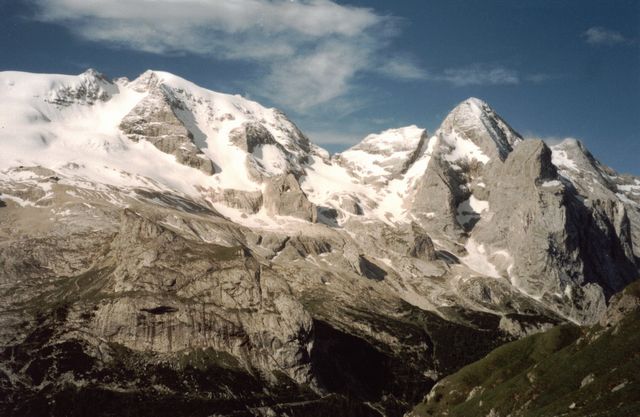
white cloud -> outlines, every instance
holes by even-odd
[[[395,28],[395,19],[381,15],[368,8],[341,5],[331,0],[101,0],[33,0],[39,5],[37,19],[64,25],[81,38],[154,53],[190,53],[218,58],[254,62],[263,73],[258,90],[276,102],[300,112],[343,96],[350,91],[358,74],[365,72],[376,72],[382,52]],[[407,62],[389,66],[384,75],[395,78],[418,78],[421,70],[416,66],[410,66]]]
[[[264,91],[271,97],[280,97],[280,101],[284,104],[304,110],[340,97],[349,91],[351,87],[351,82],[357,73],[364,70],[372,59],[371,51],[366,48],[358,49],[341,42],[328,41],[323,43],[316,48],[307,52],[302,52],[296,56],[281,62],[275,62],[272,66],[272,70],[265,80]]]
[[[528,140],[529,139],[541,140],[547,144],[547,146],[555,146],[560,144],[566,141],[579,141],[581,140],[574,137],[568,136],[548,136],[538,135],[532,132],[525,132],[523,135],[524,138]]]
[[[423,80],[429,78],[429,74],[410,58],[402,57],[397,57],[386,61],[376,70],[381,74],[393,77],[394,78],[406,80]]]
[[[500,66],[489,66],[476,64],[472,66],[461,68],[452,68],[444,70],[442,74],[434,76],[434,79],[448,82],[456,86],[483,85],[511,85],[520,83],[520,77],[517,71]]]
[[[118,22],[139,25],[147,24],[162,31],[162,23],[170,23],[177,26],[179,30],[208,27],[228,33],[240,34],[256,30],[260,32],[272,34],[296,32],[302,35],[316,37],[334,34],[349,36],[354,36],[383,19],[374,13],[370,9],[342,6],[328,0],[311,0],[294,2],[286,0],[232,0],[220,1],[198,0],[39,0],[42,10],[42,17],[53,21],[78,20],[89,21],[93,19],[104,22]],[[166,45],[172,45],[170,39]]]
[[[632,43],[632,40],[627,38],[619,32],[602,27],[591,27],[582,34],[582,36],[586,41],[588,43],[592,45],[599,45],[610,46],[619,44]]]
[[[544,82],[543,76],[522,77],[514,70],[499,66],[479,65],[447,69],[439,73],[426,72],[413,57],[391,49],[391,39],[399,34],[400,26],[396,18],[380,14],[369,8],[343,5],[332,0],[32,0],[38,6],[36,19],[63,25],[78,37],[111,45],[159,54],[191,53],[223,60],[236,60],[254,65],[258,76],[252,81],[244,80],[244,87],[251,90],[252,95],[261,95],[289,110],[304,113],[311,109],[318,110],[351,111],[362,106],[362,101],[353,98],[361,74],[371,73],[399,80],[424,80],[450,83],[456,86],[516,84],[522,81]]]

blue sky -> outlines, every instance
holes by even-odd
[[[482,0],[403,1],[257,0],[0,0],[0,70],[66,73],[79,73],[91,66],[111,77],[134,77],[148,68],[170,71],[213,90],[240,94],[285,111],[314,141],[334,152],[353,144],[369,133],[413,123],[434,131],[450,109],[470,95],[484,99],[524,136],[558,140],[568,136],[581,139],[600,160],[620,171],[640,175],[640,1],[636,0]]]

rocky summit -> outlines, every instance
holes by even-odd
[[[134,80],[110,79],[92,69],[78,76],[0,72],[0,414],[4,416],[360,416],[447,415],[446,403],[465,416],[465,398],[482,399],[480,408],[493,416],[525,415],[526,398],[512,402],[489,396],[510,392],[475,365],[474,384],[454,374],[501,345],[522,339],[487,358],[513,357],[551,337],[555,342],[543,355],[571,359],[554,353],[573,343],[581,364],[588,364],[588,352],[579,347],[581,327],[591,339],[616,330],[597,329],[613,322],[621,291],[640,276],[640,178],[620,174],[602,164],[573,138],[552,146],[539,140],[523,138],[485,102],[473,97],[457,105],[433,134],[414,125],[367,136],[361,143],[335,156],[315,145],[285,114],[241,97],[213,92],[166,72],[148,71]],[[465,395],[443,392],[443,386],[462,385]],[[578,408],[599,398],[580,398],[570,389]],[[620,392],[638,381],[627,375]],[[552,403],[574,410],[562,397]],[[532,399],[543,415],[545,403]],[[540,389],[518,392],[534,396]]]

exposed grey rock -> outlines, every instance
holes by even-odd
[[[623,282],[629,282],[634,275],[632,263],[620,241],[610,218],[591,210],[559,181],[556,169],[551,162],[551,151],[542,141],[528,140],[519,144],[502,165],[495,165],[490,183],[489,202],[492,212],[491,219],[482,219],[473,230],[472,238],[483,243],[487,243],[496,251],[506,251],[508,260],[503,273],[508,276],[514,286],[534,297],[541,297],[564,314],[578,321],[591,323],[605,309],[605,295],[610,293],[608,288],[614,287],[620,289]],[[594,241],[604,242],[613,251],[605,255],[594,245]]]
[[[409,156],[409,157],[404,163],[402,168],[400,172],[401,174],[405,174],[410,167],[420,158],[425,151],[428,143],[429,135],[426,128],[423,133],[420,137],[420,139],[417,145]]]
[[[156,72],[151,70],[147,70],[132,82],[132,87],[136,92],[145,93],[157,89],[161,85],[161,81]]]
[[[274,113],[277,119],[281,121],[286,121],[286,123],[281,123],[278,127],[278,129],[287,135],[291,139],[283,145],[287,151],[299,155],[298,160],[302,163],[306,161],[308,154],[312,152],[315,145],[312,145],[307,136],[292,122],[288,119],[285,113],[280,110],[274,109]]]
[[[305,158],[299,155],[301,149],[293,147],[292,143],[288,141],[289,150],[275,139],[272,133],[262,124],[258,122],[246,122],[232,130],[229,135],[229,141],[234,145],[246,152],[245,167],[250,178],[257,182],[262,182],[266,179],[274,175],[282,175],[291,172],[298,176],[301,175],[301,170],[300,163],[304,162]],[[263,155],[265,146],[271,146],[275,148],[287,162],[286,166],[278,166],[275,173],[268,170],[264,165]],[[302,142],[301,148],[305,146],[306,137],[299,138]],[[295,136],[295,132],[286,132]]]
[[[286,245],[295,249],[299,255],[305,257],[309,255],[321,255],[332,251],[332,244],[331,240],[318,237],[306,236],[294,236],[287,240]]]
[[[505,316],[501,318],[499,326],[501,330],[517,338],[521,338],[525,337],[548,330],[553,327],[556,323],[544,322],[527,322],[523,320],[519,320],[515,317]]]
[[[242,248],[228,248],[188,241],[162,226],[128,210],[124,210],[120,231],[111,244],[103,268],[113,268],[101,293],[116,296],[103,298],[97,303],[90,325],[92,333],[135,350],[161,352],[177,352],[185,349],[208,348],[229,353],[246,361],[246,366],[268,372],[278,370],[286,373],[300,383],[310,382],[308,361],[312,329],[311,320],[302,307],[291,295],[287,285],[277,276],[269,272]]]
[[[339,201],[340,201],[340,208],[348,213],[359,216],[363,214],[363,210],[359,200],[355,197],[351,196],[342,196]]]
[[[569,180],[586,206],[593,208],[612,221],[628,258],[632,251],[636,257],[640,256],[640,227],[640,180],[631,176],[620,175],[597,161],[580,141],[573,139],[568,139],[553,147],[554,161],[559,166],[562,176]]]
[[[219,192],[213,193],[210,195],[213,202],[222,202],[226,205],[240,210],[246,213],[256,214],[262,207],[263,201],[263,196],[261,191],[252,192],[232,189],[224,189]]]
[[[280,130],[287,136],[287,140],[279,142],[267,128],[262,123],[254,121],[244,123],[240,126],[233,129],[229,134],[229,142],[246,152],[245,167],[250,178],[259,183],[274,175],[282,175],[290,172],[297,176],[302,175],[302,164],[306,163],[310,152],[309,140],[300,132],[296,126],[289,121],[283,113],[275,111],[275,116],[282,123],[270,126],[274,129]],[[271,146],[276,148],[286,162],[286,166],[274,167],[277,172],[271,172],[265,165],[263,158],[266,146]]]
[[[264,206],[270,215],[291,216],[308,221],[315,222],[317,218],[317,209],[307,198],[293,174],[288,174],[268,179],[264,192]]]
[[[437,259],[433,243],[430,237],[425,233],[424,229],[422,229],[415,223],[411,225],[411,231],[412,241],[409,245],[409,254],[410,256],[422,259],[426,261],[433,261]]]
[[[277,144],[272,134],[260,123],[250,122],[251,123],[246,123],[230,132],[229,137],[230,142],[244,150],[244,151],[252,154],[257,146],[270,144],[273,145]]]
[[[181,104],[172,94],[167,87],[161,85],[150,91],[148,96],[132,109],[130,113],[120,122],[120,128],[130,139],[135,141],[144,140],[148,141],[161,151],[175,156],[179,163],[196,168],[211,176],[215,171],[212,161],[193,143],[194,136],[175,113],[174,108],[180,108]]]
[[[616,325],[618,323],[632,312],[640,309],[640,287],[637,281],[629,286],[623,291],[613,296],[610,300],[610,302],[605,314],[601,317],[599,322],[601,326],[606,326],[608,327]]]
[[[452,169],[449,164],[437,154],[432,157],[424,175],[418,179],[414,190],[410,196],[411,200],[410,210],[419,220],[420,224],[428,230],[449,235],[458,233],[459,226],[456,220],[457,205],[464,199],[465,195],[459,174]]]

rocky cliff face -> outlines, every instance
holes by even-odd
[[[332,157],[314,145],[280,112],[239,97],[210,92],[171,74],[149,71],[135,80],[110,81],[92,70],[79,76],[55,76],[14,73],[0,73],[0,119],[14,128],[0,131],[0,388],[4,415],[81,415],[84,407],[101,403],[105,416],[131,409],[131,415],[179,415],[401,416],[441,378],[478,359],[498,345],[567,322],[590,325],[607,316],[607,306],[625,285],[637,278],[640,225],[640,180],[603,167],[579,142],[570,140],[550,148],[541,141],[523,139],[485,103],[471,98],[457,106],[432,136],[414,126],[371,135],[352,149]]]
[[[631,250],[632,243],[629,238],[628,222],[622,202],[609,201],[597,204],[618,206],[617,210],[610,206],[609,214],[604,214],[601,208],[585,205],[567,181],[563,182],[552,162],[552,151],[541,141],[528,140],[520,144],[492,174],[494,178],[490,182],[488,203],[495,211],[490,219],[482,219],[471,233],[471,239],[486,246],[488,252],[493,254],[498,275],[507,275],[513,285],[534,298],[544,299],[566,316],[583,323],[593,323],[606,307],[605,298],[618,291],[638,276]],[[624,229],[617,232],[615,224],[622,224]],[[603,244],[607,249],[604,253],[601,249]]]

